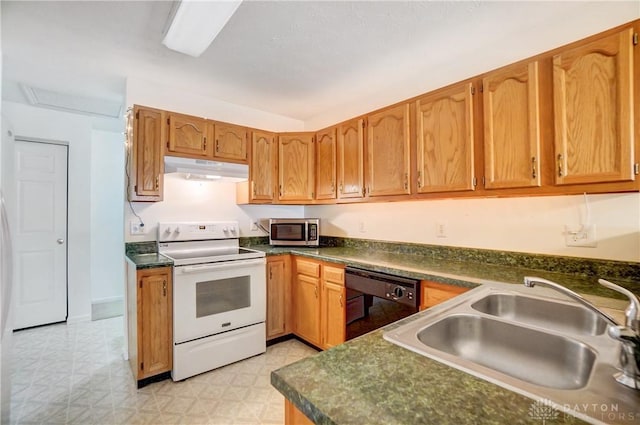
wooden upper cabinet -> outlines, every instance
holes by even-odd
[[[367,119],[367,162],[366,191],[368,196],[400,195],[410,193],[410,141],[409,118],[409,104],[403,104],[398,106],[369,115]]]
[[[214,132],[214,144],[213,157],[217,159],[243,163],[247,163],[248,157],[248,131],[246,128],[230,124],[216,122],[213,124]]]
[[[201,118],[185,115],[173,113],[169,113],[168,118],[169,134],[167,148],[167,154],[170,155],[175,153],[193,156],[208,157],[213,157],[213,149],[212,144],[207,142],[207,130],[208,124],[206,120]]]
[[[553,57],[553,93],[554,97],[556,184],[574,184],[633,180],[633,94],[633,29],[629,28],[617,33],[563,52]]]
[[[279,135],[278,148],[278,174],[279,178],[278,182],[279,198],[280,201],[311,201],[314,197],[314,177],[315,173],[314,169],[315,161],[314,137],[312,133],[284,133]]]
[[[357,119],[342,124],[338,127],[337,138],[337,168],[338,198],[342,199],[351,198],[359,198],[363,197],[364,185],[364,119]]]
[[[541,182],[540,175],[541,166],[540,151],[540,102],[538,68],[538,61],[525,64],[518,64],[492,73],[483,78],[484,133],[485,188],[492,189],[540,186]]]
[[[129,184],[129,201],[161,201],[163,197],[163,177],[164,173],[163,144],[166,137],[165,115],[163,111],[134,105],[133,115],[128,118],[134,120],[129,131],[133,131],[132,135],[128,133],[128,139],[133,142],[129,148],[131,157],[129,175],[131,180]]]
[[[271,202],[275,199],[276,177],[277,146],[275,134],[271,133],[256,131],[252,131],[251,150],[252,150],[249,170],[250,176],[249,200],[252,202]]]
[[[470,82],[461,85],[457,85],[422,98],[416,101],[417,129],[417,193],[423,193],[474,190],[474,139],[473,86]]]
[[[316,133],[316,167],[316,177],[315,182],[316,186],[315,195],[315,199],[336,199],[336,128],[334,127]]]

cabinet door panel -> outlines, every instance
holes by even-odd
[[[320,336],[320,283],[319,278],[315,278],[302,275],[297,275],[295,290],[295,332],[302,338],[319,347],[321,345]]]
[[[339,126],[338,133],[338,153],[337,157],[338,169],[338,196],[340,199],[351,198],[359,198],[363,197],[364,179],[364,120],[358,119],[346,123]]]
[[[153,200],[161,201],[163,196],[163,177],[164,173],[163,146],[165,135],[164,115],[162,111],[134,106],[134,113],[135,124],[133,128],[133,151],[132,165],[135,169],[135,173],[129,174],[136,179],[132,190],[130,190],[130,200],[134,201],[138,200],[143,201]]]
[[[255,131],[252,134],[252,148],[250,172],[250,200],[260,202],[271,201],[275,200],[274,196],[276,172],[276,155],[277,149],[274,134]]]
[[[484,95],[484,107],[485,187],[489,189],[540,186],[540,135],[538,61],[509,68],[493,73],[483,79]]]
[[[233,125],[215,122],[214,127],[214,135],[215,141],[214,158],[230,160],[240,162],[246,162],[248,158],[247,151],[247,145],[248,135],[246,128]]]
[[[421,193],[454,191],[473,190],[474,164],[473,165],[474,148],[472,84],[468,83],[433,95],[424,97],[416,102],[417,120],[417,153],[418,175],[417,191]]]
[[[567,184],[633,180],[632,166],[633,156],[633,94],[632,90],[633,62],[632,28],[559,54],[553,57],[553,76],[556,164],[556,184]]]
[[[267,263],[267,304],[266,337],[269,339],[286,334],[286,302],[288,298],[288,286],[286,283],[286,263],[284,259],[279,259],[275,260],[269,259]]]
[[[138,333],[140,341],[139,348],[140,378],[156,375],[172,369],[172,306],[171,301],[172,297],[171,278],[170,272],[166,269],[159,272],[151,271],[147,273],[141,273],[139,278],[138,301]]]
[[[409,121],[409,105],[405,104],[368,116],[367,135],[368,133],[367,154],[368,161],[367,170],[367,196],[399,195],[410,193],[409,182],[410,177],[409,166],[410,144]]]
[[[313,200],[314,194],[314,153],[313,134],[304,133],[306,134],[283,134],[279,136],[278,149],[279,153],[278,157],[279,177],[279,200],[284,201],[309,201]]]
[[[346,320],[346,304],[345,299],[346,295],[346,291],[345,287],[338,284],[330,283],[325,281],[323,295],[323,316],[321,321],[324,327],[323,349],[328,349],[345,342],[346,326],[345,324]]]
[[[171,113],[168,115],[169,131],[169,143],[167,148],[168,154],[179,153],[197,156],[208,157],[212,157],[212,147],[207,144],[207,124],[206,120],[195,117]]]
[[[316,134],[316,184],[315,199],[335,199],[336,195],[336,129],[332,128]]]

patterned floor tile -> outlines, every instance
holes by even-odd
[[[282,424],[284,417],[283,396],[270,385],[270,371],[312,354],[316,351],[294,339],[268,347],[266,353],[178,382],[166,380],[137,389],[128,362],[123,359],[123,321],[121,317],[96,321],[71,324],[59,324],[17,332],[14,336],[12,371],[11,425],[42,424],[116,425],[123,424],[184,424],[189,425],[214,424]]]

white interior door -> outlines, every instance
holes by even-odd
[[[14,235],[15,247],[14,280],[14,329],[18,329],[56,322],[65,321],[67,317],[67,146],[44,143],[16,141],[15,147],[16,205],[16,219]]]

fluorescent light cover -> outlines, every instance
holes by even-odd
[[[223,28],[242,2],[241,0],[208,1],[182,0],[162,43],[170,49],[198,58],[208,47]]]

